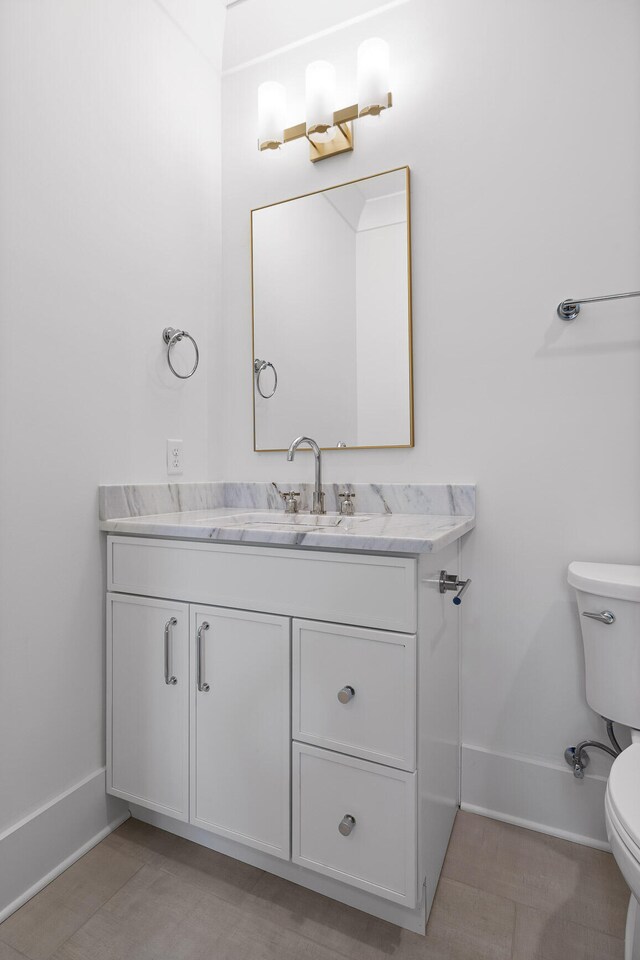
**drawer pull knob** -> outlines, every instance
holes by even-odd
[[[355,819],[351,814],[346,814],[340,822],[338,826],[338,829],[341,835],[346,837],[350,835],[356,823]]]
[[[338,692],[337,697],[340,703],[345,704],[349,702],[355,695],[355,690],[352,686],[346,685]]]

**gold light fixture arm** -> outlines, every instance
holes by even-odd
[[[390,109],[393,105],[392,93],[387,93],[387,106],[378,109],[369,111],[364,107],[361,111],[357,103],[338,110],[333,113],[334,124],[337,128],[336,136],[331,141],[319,143],[310,142],[310,161],[315,162],[333,156],[353,150],[353,134],[352,121],[357,120],[360,116],[371,115],[378,115],[382,109]],[[307,136],[306,125],[304,122],[284,129],[284,144]],[[264,144],[260,149],[269,149],[271,144]]]

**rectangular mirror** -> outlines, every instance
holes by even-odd
[[[409,167],[401,168],[253,210],[252,220],[254,450],[259,451],[283,451],[300,434],[313,437],[322,448],[413,447],[410,212]]]

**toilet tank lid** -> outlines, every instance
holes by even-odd
[[[570,585],[585,592],[605,597],[635,601],[640,603],[640,565],[610,564],[606,563],[574,562],[569,564],[568,573],[568,581]]]
[[[614,762],[610,773],[607,790],[612,807],[628,834],[636,844],[640,843],[640,743],[634,743],[623,751]]]

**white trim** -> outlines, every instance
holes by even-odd
[[[533,765],[549,769],[555,770],[564,774],[570,772],[568,768],[564,764],[539,758],[491,750],[485,747],[463,743],[461,748],[468,750],[507,760],[522,762]],[[601,781],[606,783],[608,778],[601,775],[593,774],[586,774],[585,779]]]
[[[463,802],[460,809],[464,811],[517,826],[547,835],[554,836],[575,843],[610,852],[611,848],[608,842],[554,828],[528,820]]]
[[[379,15],[411,1],[412,0],[391,0],[374,9],[333,25],[315,33],[308,35],[290,43],[228,68],[222,71],[222,77],[242,71],[258,64],[274,58],[319,39],[330,35]],[[228,6],[239,1],[238,0],[233,0]]]
[[[67,869],[115,830],[123,823],[130,818],[131,814],[127,811],[110,823],[38,881],[11,903],[0,911],[0,924],[32,898]]]
[[[607,779],[601,776],[587,774],[582,781],[575,779],[568,766],[539,759],[490,751],[483,747],[462,744],[462,779],[461,806],[463,810],[599,849],[608,850],[604,811],[604,800]]]
[[[91,782],[94,778],[103,774],[106,772],[106,767],[102,767],[97,771],[95,771],[68,789],[44,804],[28,815],[21,820],[13,824],[2,833],[0,835],[0,843],[35,819],[43,815],[59,803],[70,797],[75,791],[80,790]]]
[[[7,918],[127,819],[130,815],[124,804],[105,795],[105,768],[101,767],[4,831],[0,836],[0,923]]]

